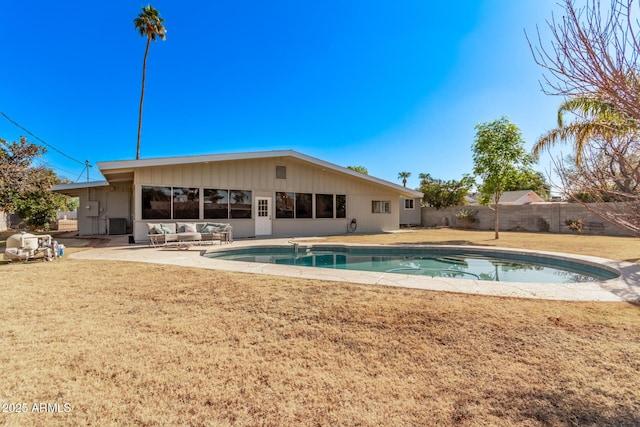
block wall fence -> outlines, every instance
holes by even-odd
[[[629,236],[623,230],[605,221],[582,206],[576,203],[546,203],[522,205],[507,205],[499,207],[499,231],[524,231],[562,233],[570,234],[575,232],[566,225],[565,221],[582,219],[584,223],[583,234],[621,236]],[[465,228],[480,230],[493,230],[494,220],[494,211],[488,207],[475,205],[457,206],[439,210],[429,207],[421,207],[421,226],[426,227],[442,226],[461,227],[465,226],[456,217],[456,212],[465,209],[476,211],[476,222]]]

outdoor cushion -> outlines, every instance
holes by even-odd
[[[173,234],[173,231],[165,225],[163,224],[160,225],[161,234]]]
[[[181,241],[197,241],[201,240],[201,234],[197,232],[180,232],[182,233],[178,233],[178,240]]]
[[[148,229],[148,234],[165,234],[162,230],[162,225],[160,224],[151,223],[147,223]]]
[[[195,223],[177,223],[177,229],[178,233],[193,233],[197,232]]]
[[[201,233],[212,234],[219,233],[223,232],[227,230],[227,224],[213,223],[208,223],[202,228]]]
[[[204,239],[206,241],[213,241],[222,238],[227,242],[232,241],[232,228],[230,224],[224,223],[195,222],[166,222],[164,223],[147,223],[149,237],[152,244],[163,244],[172,241],[200,241]]]

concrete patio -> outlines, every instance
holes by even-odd
[[[307,279],[420,289],[438,291],[510,297],[574,301],[621,301],[636,302],[640,301],[640,265],[577,255],[572,258],[601,263],[619,270],[622,274],[620,278],[601,282],[577,283],[534,283],[500,282],[419,276],[393,273],[358,271],[339,269],[304,267],[285,265],[221,260],[201,256],[205,252],[252,246],[276,245],[291,246],[292,239],[250,239],[235,241],[232,245],[192,246],[187,249],[168,248],[154,248],[140,244],[128,244],[127,236],[113,236],[104,242],[104,246],[84,250],[70,255],[73,259],[110,260],[129,262],[141,262],[257,274],[292,277]],[[321,244],[322,238],[295,239],[302,245]]]

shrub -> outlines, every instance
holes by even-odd
[[[476,217],[477,211],[472,210],[468,209],[462,209],[457,211],[455,215],[457,219],[457,226],[463,228],[470,228],[472,224],[476,222]]]
[[[565,221],[565,223],[571,230],[579,233],[582,234],[584,225],[584,221],[583,219],[579,219],[573,220],[574,219],[570,219]]]

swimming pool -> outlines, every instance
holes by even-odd
[[[392,273],[416,275],[430,277],[440,277],[489,281],[543,283],[579,283],[611,280],[620,276],[618,272],[610,268],[592,263],[583,262],[564,257],[513,251],[502,251],[476,248],[368,247],[313,245],[294,245],[290,246],[261,246],[204,253],[205,257],[227,260],[257,263]]]

